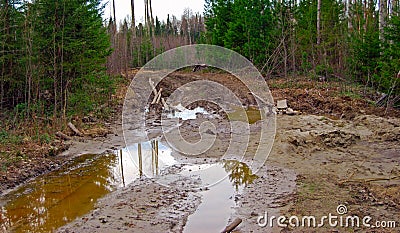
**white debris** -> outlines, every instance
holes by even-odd
[[[277,106],[278,110],[283,110],[288,108],[287,101],[286,99],[282,100],[278,100],[277,102]]]

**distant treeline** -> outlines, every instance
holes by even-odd
[[[378,2],[371,0],[286,0],[206,0],[204,18],[200,15],[194,15],[187,8],[179,21],[174,17],[168,18],[167,22],[159,22],[158,17],[154,23],[151,8],[151,1],[147,0],[147,7],[145,24],[130,28],[126,19],[113,34],[114,47],[124,62],[112,66],[113,73],[118,73],[132,66],[140,66],[159,53],[178,46],[195,43],[203,43],[219,45],[237,51],[253,62],[266,77],[288,77],[292,75],[302,75],[322,78],[326,80],[333,79],[349,82],[357,82],[386,93],[399,94],[399,80],[398,76],[400,69],[400,9],[398,0],[382,0]],[[117,61],[116,54],[112,60]],[[132,36],[133,31],[137,32]]]
[[[268,76],[284,76],[301,74],[328,77],[334,77],[344,80],[351,79],[368,85],[385,92],[399,92],[400,77],[396,78],[400,68],[400,31],[399,0],[381,0],[377,3],[373,0],[258,0],[206,0],[205,21],[207,31],[204,38],[206,42],[227,47],[240,53],[255,63],[262,72]],[[395,88],[397,78],[397,89]]]
[[[168,16],[166,21],[160,21],[157,16],[154,20],[152,14],[149,13],[144,23],[135,24],[127,19],[122,20],[117,27],[117,23],[111,19],[108,24],[109,32],[111,36],[111,40],[113,45],[113,53],[108,60],[108,71],[112,74],[125,74],[130,67],[140,67],[157,55],[163,52],[180,46],[194,44],[200,42],[205,30],[204,19],[201,14],[194,14],[191,10],[187,8],[179,19],[174,16]]]

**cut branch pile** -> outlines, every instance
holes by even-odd
[[[157,92],[156,86],[155,88],[153,81],[150,79],[149,78],[149,83],[152,89],[152,91],[154,95],[153,99],[151,103],[151,105],[158,104],[161,102],[165,109],[168,110],[169,108],[169,107],[166,102],[164,98],[162,98],[162,90],[164,89],[160,88]]]

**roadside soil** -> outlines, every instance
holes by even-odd
[[[277,131],[272,151],[266,163],[256,174],[257,178],[240,193],[233,198],[236,204],[233,208],[229,221],[240,218],[244,221],[236,228],[236,232],[309,232],[307,228],[276,227],[262,227],[257,224],[257,218],[266,212],[270,215],[298,216],[313,215],[317,217],[331,213],[336,214],[336,208],[340,203],[347,206],[349,214],[361,216],[370,215],[374,220],[400,220],[400,111],[391,109],[376,108],[369,103],[374,99],[349,97],[363,95],[363,89],[353,88],[350,96],[347,87],[344,95],[341,84],[334,82],[320,83],[305,79],[296,80],[295,84],[282,79],[268,81],[275,100],[287,99],[290,107],[303,113],[295,116],[277,115]],[[110,194],[100,201],[92,212],[59,229],[59,232],[181,232],[189,215],[194,212],[201,202],[201,192],[187,189],[194,181],[190,179],[178,179],[175,186],[167,188],[148,178],[141,178],[127,187]],[[183,137],[189,141],[199,140],[198,126],[205,121],[209,121],[218,126],[216,130],[208,133],[216,135],[216,144],[206,153],[191,158],[175,153],[177,160],[192,163],[204,163],[204,158],[208,161],[218,160],[226,150],[231,136],[230,123],[225,113],[221,112],[218,106],[203,102],[197,102],[187,107],[192,108],[201,106],[216,116],[211,119],[201,116],[194,120],[183,121],[180,129]],[[206,79],[218,82],[227,87],[240,97],[244,106],[255,106],[255,100],[244,86],[228,73],[193,73],[177,72],[162,81],[157,88],[162,87],[166,97],[181,85],[195,80]],[[86,153],[101,153],[109,149],[116,149],[124,146],[121,127],[120,114],[116,114],[115,121],[107,126],[108,130],[104,137],[97,137],[74,141],[68,150],[53,158],[57,161],[65,161],[75,156]],[[256,141],[251,140],[246,152],[245,163],[250,161],[258,146]],[[351,228],[330,228],[326,226],[320,229],[312,229],[313,232],[354,232]],[[259,137],[260,121],[250,125],[250,139]],[[156,107],[149,117],[152,123],[159,118],[160,107]],[[399,227],[393,229],[379,229],[379,232],[398,232]],[[360,229],[364,232],[374,232],[374,229]]]
[[[75,116],[71,121],[84,135],[80,136],[75,135],[73,131],[65,123],[61,132],[73,139],[68,141],[57,137],[52,126],[54,120],[50,119],[35,118],[30,122],[24,122],[17,126],[14,135],[10,134],[10,138],[0,144],[0,194],[4,194],[19,185],[24,183],[33,178],[59,168],[65,164],[70,162],[77,156],[88,153],[101,153],[108,149],[117,148],[121,147],[123,143],[121,125],[121,115],[123,102],[128,84],[128,80],[124,80],[119,86],[109,103],[97,109],[93,112],[86,116],[80,117]],[[132,70],[133,75],[137,70]],[[33,136],[41,133],[41,136]]]

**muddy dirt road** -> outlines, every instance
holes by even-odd
[[[186,156],[171,148],[170,157],[161,153],[157,156],[161,162],[149,177],[136,176],[124,187],[119,188],[100,199],[88,213],[57,229],[57,232],[219,232],[229,223],[238,218],[244,220],[234,231],[241,232],[377,232],[374,228],[364,226],[356,227],[330,226],[326,221],[323,226],[316,228],[290,226],[288,219],[278,226],[276,218],[280,216],[314,216],[318,219],[330,213],[337,214],[338,205],[346,206],[348,215],[371,216],[371,226],[377,221],[398,222],[394,227],[379,228],[378,232],[399,232],[400,224],[400,120],[396,112],[392,112],[390,117],[383,117],[381,110],[368,106],[365,102],[341,96],[331,97],[337,89],[313,86],[307,80],[289,93],[284,89],[271,89],[276,101],[285,94],[290,106],[304,113],[300,115],[276,115],[276,134],[272,150],[265,164],[255,173],[249,168],[258,146],[256,140],[260,135],[261,123],[254,108],[249,108],[247,115],[251,120],[249,135],[250,140],[244,158],[232,156],[221,161],[221,157],[228,148],[232,132],[232,126],[240,128],[245,122],[235,115],[234,106],[231,113],[224,113],[214,104],[199,102],[192,104],[188,109],[202,108],[193,118],[181,120],[179,129],[183,138],[191,143],[200,139],[199,126],[206,121],[213,123],[217,128],[201,132],[215,137],[215,144],[207,152],[194,156]],[[194,80],[205,79],[216,81],[230,87],[242,100],[246,107],[255,105],[255,99],[229,75],[221,73],[213,74],[197,74],[177,73],[166,79],[160,85],[167,95],[183,84]],[[84,143],[75,143],[63,156],[79,153],[102,153],[108,149],[118,150],[125,147],[120,123],[113,125],[113,133],[104,138]],[[147,126],[158,145],[169,145],[161,135],[159,117],[160,107],[149,111]],[[214,185],[208,187],[216,173],[227,178]],[[330,98],[334,99],[327,108],[320,100]],[[264,226],[265,215],[277,217]],[[298,98],[303,103],[293,102],[297,95],[302,96],[306,91],[309,96]],[[161,161],[169,159],[163,166]],[[202,172],[211,168],[212,172]]]
[[[399,220],[399,164],[400,146],[398,142],[400,121],[394,118],[388,119],[372,116],[359,116],[352,121],[334,120],[324,117],[311,115],[291,116],[278,116],[278,131],[272,152],[266,164],[256,175],[257,177],[238,193],[230,197],[235,201],[229,212],[229,218],[222,225],[238,217],[244,220],[237,229],[240,232],[279,232],[284,229],[303,232],[305,229],[281,228],[276,226],[272,229],[268,227],[260,227],[257,223],[258,217],[266,212],[275,216],[303,216],[312,214],[319,217],[329,213],[335,213],[338,204],[345,204],[351,214],[368,215],[377,220]],[[204,191],[184,191],[190,181],[182,181],[183,187],[166,188],[148,179],[144,179],[125,189],[117,192],[102,200],[95,211],[60,229],[61,232],[108,232],[112,230],[130,232],[181,232],[184,228],[185,222],[190,214],[194,213],[201,203]],[[324,232],[334,230],[341,232],[352,231],[352,229],[326,226],[316,231]],[[379,231],[395,232],[399,229],[387,228]],[[204,226],[213,218],[199,220]],[[219,147],[211,153],[218,158]],[[207,232],[206,228],[198,227],[198,232]],[[201,158],[190,162],[204,163]],[[360,228],[365,233],[368,229]],[[101,219],[107,217],[106,223]]]

